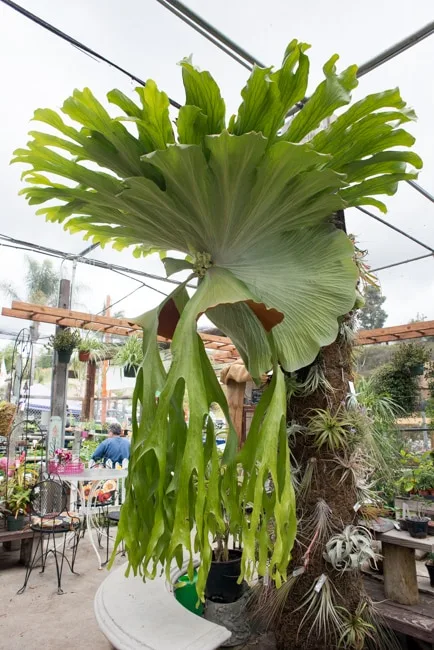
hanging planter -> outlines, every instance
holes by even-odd
[[[79,353],[79,361],[84,363],[89,361],[90,359],[90,350],[84,351],[85,350],[80,350]]]
[[[65,351],[63,350],[64,351],[59,351],[57,352],[58,362],[60,363],[64,363],[68,364],[69,363],[71,358],[72,352]]]
[[[47,348],[50,349],[54,349],[57,353],[57,358],[59,363],[64,363],[69,364],[73,350],[78,346],[81,339],[78,332],[67,328],[61,330],[55,335],[50,336]]]
[[[138,370],[139,366],[131,364],[132,365],[129,364],[124,366],[123,370],[124,374],[124,377],[131,378],[135,378],[137,375]]]

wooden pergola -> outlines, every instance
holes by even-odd
[[[96,315],[55,307],[50,307],[13,300],[11,308],[2,307],[2,315],[32,321],[40,322],[122,336],[136,335],[141,333],[141,328],[128,319]],[[434,321],[423,321],[409,324],[370,330],[362,330],[357,334],[356,345],[367,345],[419,338],[429,336],[434,336]],[[232,362],[240,357],[235,346],[228,337],[199,332],[204,342],[206,349],[210,350],[212,358],[216,361]],[[170,342],[170,339],[159,336],[158,340],[162,342]]]
[[[27,320],[87,330],[120,336],[141,335],[141,327],[126,318],[116,318],[92,314],[55,307],[44,306],[25,302],[13,301],[11,308],[2,308],[2,315]],[[238,359],[239,355],[234,345],[228,337],[199,332],[207,349],[216,352],[212,355],[217,360],[230,362]],[[171,342],[168,338],[158,336],[159,342]]]

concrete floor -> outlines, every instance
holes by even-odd
[[[77,554],[75,569],[80,575],[72,575],[65,564],[62,579],[63,595],[58,595],[54,558],[49,556],[45,573],[41,575],[38,568],[34,569],[31,575],[27,589],[21,596],[16,593],[23,583],[26,569],[19,563],[19,551],[5,551],[0,543],[0,650],[65,650],[111,650],[112,647],[99,630],[93,613],[93,599],[99,585],[107,575],[107,569],[98,570],[97,560],[87,534],[80,541]],[[126,561],[119,554],[115,562],[115,567]]]

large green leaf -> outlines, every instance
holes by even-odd
[[[187,59],[181,63],[187,103],[179,111],[175,134],[170,123],[167,97],[152,80],[138,90],[140,105],[116,89],[107,99],[123,113],[114,118],[88,89],[74,92],[61,108],[69,123],[50,109],[36,111],[34,118],[49,125],[50,132],[33,131],[27,147],[16,150],[14,161],[30,166],[22,175],[28,183],[22,193],[47,219],[102,244],[111,243],[117,249],[132,246],[136,256],[175,250],[186,259],[166,258],[167,274],[186,269],[198,278],[196,293],[189,299],[183,284],[161,306],[139,319],[144,331],[144,365],[138,376],[134,397],[133,442],[126,503],[123,507],[118,540],[125,538],[131,568],[145,575],[154,575],[160,562],[169,570],[172,561],[182,562],[183,550],[191,557],[196,549],[202,558],[197,591],[202,595],[211,558],[211,536],[240,532],[243,540],[242,575],[270,573],[278,586],[284,578],[295,534],[295,512],[285,428],[286,399],[281,368],[292,371],[311,363],[321,347],[336,339],[339,317],[352,309],[356,295],[357,272],[351,241],[333,225],[333,214],[346,206],[371,205],[386,210],[378,195],[394,193],[400,181],[415,177],[410,165],[419,169],[422,161],[409,149],[415,139],[401,126],[416,117],[395,89],[372,95],[333,115],[351,102],[351,91],[357,84],[355,65],[338,73],[336,54],[323,67],[325,77],[301,111],[285,124],[286,114],[306,93],[309,69],[306,43],[290,42],[279,70],[255,68],[242,93],[241,107],[225,129],[225,106],[216,82],[207,71],[199,72]],[[232,339],[254,378],[273,368],[273,378],[256,411],[247,443],[237,456],[237,438],[230,421],[228,406],[197,332],[197,318],[204,313]],[[223,459],[219,462],[209,410],[216,401],[229,421],[228,442]],[[158,333],[173,340],[173,362],[166,376],[156,344]],[[189,397],[190,421],[184,422],[183,403]],[[264,484],[271,474],[274,491],[266,497]],[[245,517],[245,504],[253,503],[252,517]]]

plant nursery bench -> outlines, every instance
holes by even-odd
[[[116,650],[215,650],[231,636],[231,632],[224,627],[210,622],[185,609],[175,598],[171,586],[177,582],[178,578],[186,572],[187,563],[181,570],[177,567],[172,570],[170,584],[163,576],[144,582],[141,576],[135,577],[131,574],[128,578],[125,577],[126,563],[110,573],[100,586],[94,599],[94,611],[100,629]]]
[[[419,601],[419,593],[416,570],[415,549],[427,552],[434,552],[434,537],[428,537],[424,539],[413,538],[405,531],[392,530],[384,533],[377,533],[375,538],[382,542],[382,549],[384,573],[384,590],[387,598],[405,605],[416,605]]]
[[[372,600],[376,602],[376,607],[388,626],[397,632],[422,641],[429,644],[434,650],[434,596],[427,594],[420,594],[420,602],[416,605],[405,605],[390,601],[385,599],[384,584],[374,576],[364,575],[364,585],[368,594]]]
[[[33,531],[29,528],[15,531],[0,530],[0,543],[5,543],[15,541],[21,541],[20,558],[20,562],[26,565],[29,563],[32,546]]]

